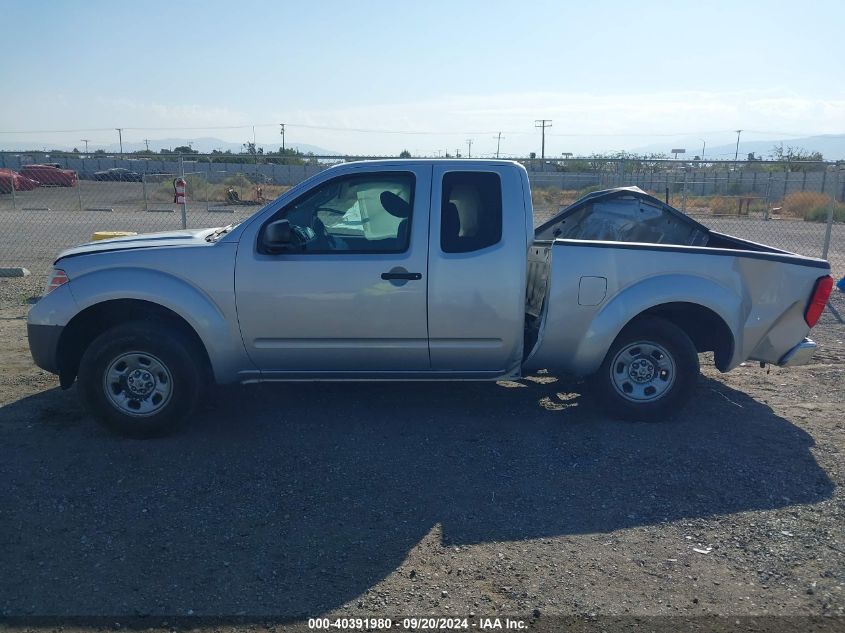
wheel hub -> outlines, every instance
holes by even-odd
[[[134,370],[128,374],[126,381],[127,388],[131,394],[141,398],[145,398],[154,391],[156,384],[156,379],[148,370],[139,368]]]
[[[635,360],[630,364],[628,372],[630,378],[635,382],[641,384],[651,381],[654,377],[655,373],[655,366],[652,362],[645,358],[641,358],[636,360]]]

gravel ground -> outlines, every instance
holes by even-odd
[[[26,299],[41,292],[42,279],[0,280],[0,335],[3,341],[0,405],[0,619],[49,617],[81,628],[121,621],[172,628],[153,618],[194,617],[241,618],[250,623],[297,621],[309,616],[519,616],[552,623],[555,616],[839,616],[824,622],[838,631],[845,622],[845,428],[844,407],[845,330],[828,311],[814,333],[821,346],[813,365],[788,370],[748,365],[722,376],[705,356],[697,400],[674,420],[654,425],[609,420],[582,394],[580,384],[545,374],[503,383],[313,384],[227,388],[213,396],[191,423],[173,437],[149,442],[129,441],[102,431],[81,408],[75,390],[64,392],[29,360],[25,334]],[[845,315],[845,300],[837,293],[836,308]]]

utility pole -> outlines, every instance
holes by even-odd
[[[280,131],[282,139],[282,153],[284,156],[285,152],[285,125],[284,123],[280,123]]]
[[[149,139],[143,139],[144,144],[145,142],[146,150],[149,151]]]
[[[123,158],[123,154],[122,135],[122,128],[116,128],[119,134],[119,138],[120,152],[121,158]]]
[[[468,147],[468,158],[471,158],[471,148],[473,141],[473,139],[468,139],[466,140]]]
[[[502,138],[502,132],[500,131],[495,138],[497,139],[497,144],[496,157],[498,160],[500,153],[500,142]]]
[[[548,127],[552,127],[552,120],[541,119],[539,120],[535,120],[535,128],[540,128],[542,137],[541,146],[541,161],[543,166],[543,170],[545,170],[545,129]]]
[[[743,130],[740,129],[736,130],[737,134],[737,138],[735,155],[734,168],[736,168],[736,166],[738,155],[738,151],[740,139],[740,136],[742,131]]]
[[[88,152],[88,144],[90,140],[91,139],[80,139],[81,142],[85,143],[85,154],[89,153]]]

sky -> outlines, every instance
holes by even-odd
[[[80,145],[80,138],[90,138],[90,148],[117,143],[117,127],[124,128],[123,140],[212,137],[237,144],[255,139],[260,147],[278,148],[281,138],[278,123],[285,122],[287,144],[306,143],[343,153],[392,155],[406,149],[417,155],[467,150],[470,138],[472,156],[495,155],[499,131],[502,155],[540,154],[541,137],[535,119],[551,119],[552,127],[546,130],[546,156],[627,150],[654,145],[731,143],[740,128],[746,140],[845,133],[845,68],[841,43],[845,2],[835,1],[614,2],[387,1],[223,1],[137,2],[0,0],[4,26],[0,46],[0,142],[23,141],[39,145]]]

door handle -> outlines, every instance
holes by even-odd
[[[402,272],[397,272],[391,271],[389,272],[385,272],[381,274],[381,279],[386,280],[422,280],[422,273]]]

